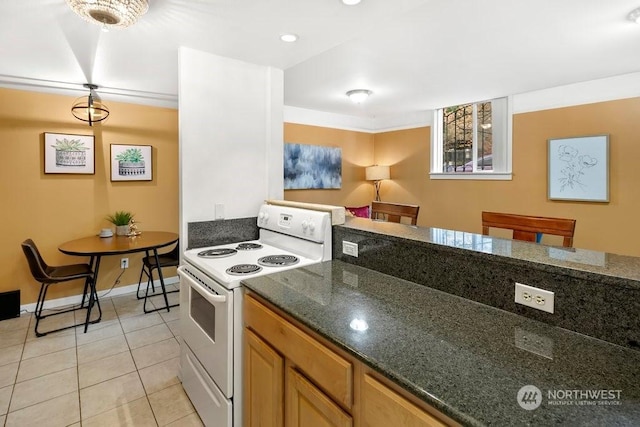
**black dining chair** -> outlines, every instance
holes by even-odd
[[[57,266],[50,266],[45,262],[33,240],[27,238],[21,245],[29,266],[33,278],[41,284],[35,310],[36,323],[34,329],[36,336],[40,337],[55,332],[84,325],[84,331],[86,334],[89,324],[98,323],[101,319],[102,313],[95,287],[94,274],[90,265],[85,263]],[[85,280],[81,305],[43,315],[42,313],[49,286],[79,279]],[[55,329],[44,332],[38,330],[39,323],[42,319],[82,309],[87,309],[85,322]],[[99,315],[97,319],[90,320],[91,312],[94,304],[98,307]],[[86,302],[87,291],[90,294]]]
[[[178,304],[167,306],[149,310],[146,309],[147,299],[162,294],[166,300],[167,294],[178,292],[177,290],[167,292],[164,283],[160,284],[162,293],[156,293],[155,286],[153,280],[153,271],[162,268],[179,266],[179,244],[176,244],[174,248],[169,252],[158,255],[158,263],[155,256],[147,251],[146,255],[142,260],[142,266],[137,291],[137,299],[145,299],[143,309],[145,313],[148,313],[177,306]],[[142,294],[141,291],[143,276],[146,276],[147,280],[146,288]],[[151,287],[152,293],[148,292]]]

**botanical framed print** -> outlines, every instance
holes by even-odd
[[[111,181],[152,181],[152,146],[142,145],[127,145],[111,144],[110,148],[111,170]]]
[[[608,135],[596,135],[580,137],[552,139],[548,139],[548,199],[553,200],[604,202],[609,202],[609,140]]]
[[[44,170],[45,174],[95,174],[95,144],[93,135],[82,135],[49,133],[44,133]]]

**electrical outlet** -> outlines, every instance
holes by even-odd
[[[353,242],[343,241],[343,251],[342,249],[343,254],[349,255],[354,257],[358,257],[358,244]]]
[[[554,293],[543,289],[536,288],[531,286],[516,282],[515,285],[515,302],[533,308],[550,313],[554,313]]]
[[[129,259],[127,258],[121,258],[121,269],[125,269],[129,267]]]
[[[215,204],[215,219],[217,220],[221,220],[225,218],[224,205],[225,204]]]

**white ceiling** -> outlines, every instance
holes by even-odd
[[[463,102],[475,101],[583,81],[640,71],[640,26],[626,19],[629,12],[640,5],[640,0],[365,0],[358,6],[345,6],[338,0],[150,0],[150,10],[135,26],[106,33],[72,13],[64,0],[0,0],[0,85],[48,90],[52,88],[80,89],[86,81],[99,85],[102,96],[133,95],[156,105],[176,105],[178,89],[178,47],[184,46],[249,62],[285,69],[285,105],[353,116],[375,118],[420,111]],[[347,89],[366,88],[374,92],[368,101],[358,106],[345,97]],[[282,32],[294,32],[301,38],[291,45],[278,40]]]

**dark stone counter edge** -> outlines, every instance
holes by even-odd
[[[430,249],[450,252],[485,259],[489,258],[506,264],[538,270],[543,272],[597,282],[608,285],[614,285],[634,289],[640,289],[640,281],[628,278],[582,270],[566,266],[561,266],[535,261],[515,258],[498,254],[493,254],[476,250],[471,248],[463,248],[401,236],[397,236],[385,233],[349,227],[348,225],[340,225],[335,227],[345,228],[350,233],[359,234],[376,238],[382,238],[386,240],[405,243],[409,241],[413,244],[426,247]],[[490,238],[500,240],[506,240],[495,237]]]
[[[260,299],[266,301],[301,324],[362,362],[369,367],[397,384],[402,388],[419,399],[456,421],[466,426],[475,426],[482,427],[484,424],[471,417],[462,411],[437,398],[424,389],[415,386],[412,382],[401,376],[394,375],[393,372],[386,370],[384,366],[379,364],[331,335],[316,325],[310,323],[293,312],[284,308],[272,300],[267,296],[243,281],[242,284],[245,293],[248,291],[260,297]]]

